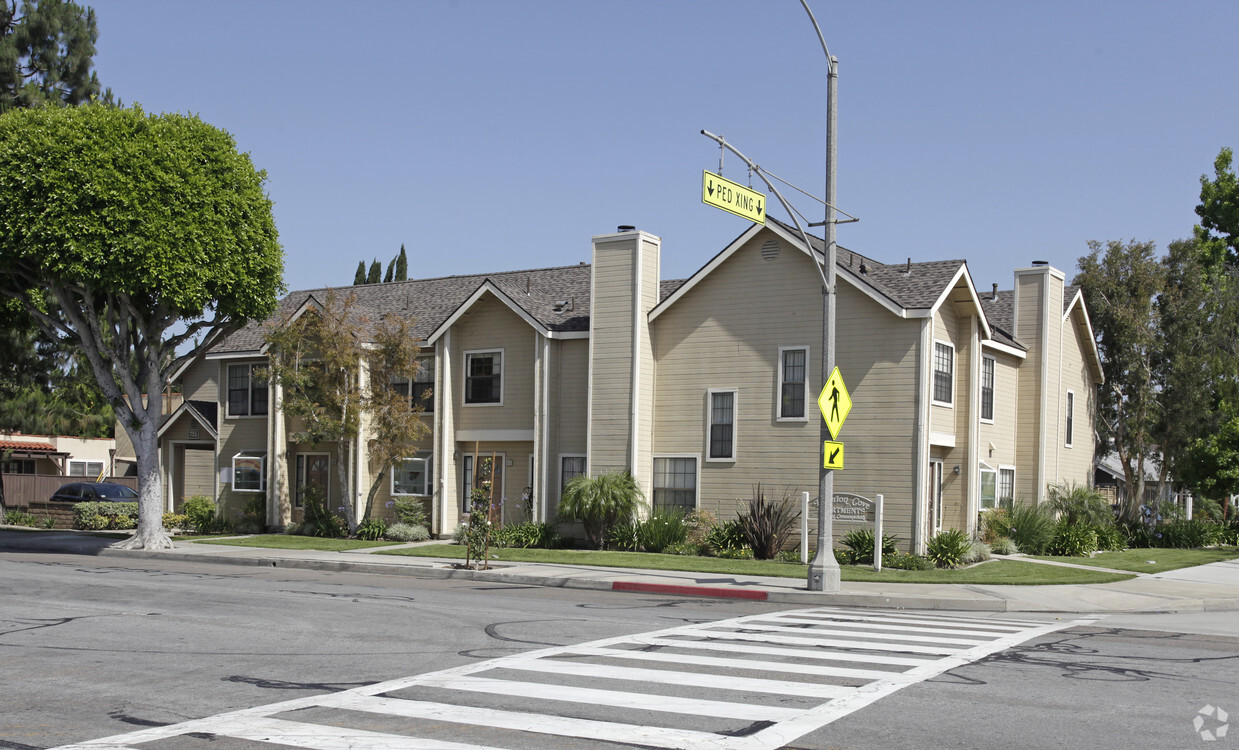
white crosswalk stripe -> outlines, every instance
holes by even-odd
[[[708,750],[761,750],[783,746],[899,689],[1044,634],[1092,620],[1047,623],[1007,618],[990,619],[892,612],[861,613],[832,606],[731,619],[524,653],[330,694],[292,700],[66,746],[55,750],[123,750],[192,733],[318,750],[353,748],[429,750],[507,750],[538,745],[537,737],[571,738],[573,748],[591,742]],[[465,741],[466,737],[486,736],[488,745]]]

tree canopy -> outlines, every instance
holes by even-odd
[[[92,68],[98,34],[94,9],[63,0],[24,0],[19,10],[16,0],[0,0],[0,114],[11,108],[23,108],[44,104],[77,105],[102,94],[97,76]]]
[[[15,110],[0,116],[0,294],[16,300],[58,346],[74,349],[84,358],[135,446],[141,497],[139,528],[133,546],[160,546],[168,542],[161,522],[162,500],[156,453],[162,391],[174,369],[201,352],[201,345],[273,312],[282,284],[283,260],[269,200],[264,191],[265,176],[242,154],[229,134],[194,117],[176,114],[150,115],[140,110],[89,104],[76,107]]]

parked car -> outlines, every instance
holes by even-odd
[[[121,484],[102,482],[74,482],[63,485],[51,496],[50,500],[58,502],[136,502],[139,496],[132,488]]]

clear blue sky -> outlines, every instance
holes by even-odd
[[[718,167],[718,148],[698,131],[718,132],[768,170],[820,196],[824,181],[825,64],[821,48],[798,0],[570,0],[246,1],[80,0],[96,8],[100,33],[96,65],[100,80],[126,102],[154,111],[191,112],[228,131],[268,176],[291,289],[350,284],[359,259],[388,261],[405,243],[413,278],[571,264],[589,260],[589,237],[632,224],[663,237],[663,278],[687,277],[747,226],[746,221],[700,203],[701,170]],[[862,220],[839,228],[839,243],[882,262],[966,258],[979,289],[1012,287],[1011,269],[1042,258],[1072,275],[1089,239],[1171,240],[1191,235],[1200,182],[1222,146],[1239,147],[1239,62],[1234,45],[1239,6],[1234,0],[1163,2],[812,2],[831,51],[839,60],[839,206]],[[746,182],[739,160],[728,156],[725,177]]]

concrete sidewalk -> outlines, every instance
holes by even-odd
[[[832,605],[973,611],[1086,613],[1210,611],[1239,610],[1239,559],[1156,574],[1142,574],[1129,580],[1105,584],[1036,586],[844,582],[839,593],[809,592],[803,579],[534,563],[493,563],[492,570],[476,571],[453,567],[458,561],[445,558],[406,557],[372,554],[378,550],[338,552],[288,550],[180,542],[170,551],[129,551],[110,548],[114,540],[71,531],[17,531],[0,525],[0,550],[80,554],[141,559],[161,559],[493,582],[556,587],[747,599],[810,606]]]

